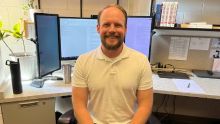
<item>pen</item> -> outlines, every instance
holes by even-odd
[[[190,88],[190,81],[187,86],[187,88]]]

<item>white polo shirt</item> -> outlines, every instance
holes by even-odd
[[[98,48],[88,53],[81,55],[77,60],[75,65],[72,85],[75,87],[88,87],[89,91],[88,109],[94,122],[98,124],[129,124],[136,110],[137,101],[136,92],[138,90],[143,90],[147,89],[152,88],[152,74],[151,70],[150,65],[146,57],[142,54],[134,50],[129,48],[124,45],[122,52],[119,56],[113,59],[109,58],[102,53],[101,47]]]

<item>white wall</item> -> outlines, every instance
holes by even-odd
[[[28,0],[0,0],[0,19],[3,21],[5,30],[6,29],[12,29],[14,24],[16,24],[20,19],[25,17],[24,14],[22,7],[27,1]],[[0,83],[2,83],[1,79],[2,80],[4,80],[10,75],[9,68],[8,66],[5,66],[5,61],[10,58],[9,57],[10,52],[3,42],[0,42],[0,51],[2,56],[2,60],[0,59],[1,60],[0,64],[3,64],[3,70],[0,70],[4,73],[1,73],[5,76],[0,77]],[[22,42],[17,42],[17,40],[15,38],[11,37],[7,38],[5,40],[8,45],[12,50],[14,52],[23,52]],[[34,52],[35,50],[35,45],[31,42],[26,40],[25,43],[25,47],[26,45],[27,52]]]
[[[151,0],[120,0],[120,5],[122,5],[126,10],[128,14],[128,15],[133,16],[149,16],[150,14]]]
[[[41,10],[42,8],[44,12],[49,13],[56,13],[60,15],[60,16],[75,17],[80,17],[80,0],[61,0],[63,1],[57,0],[41,0]],[[120,5],[124,7],[130,16],[146,16],[150,14],[150,0],[120,0],[119,3]],[[83,14],[82,12],[83,17],[89,17],[92,15],[97,15],[100,10],[104,7],[109,4],[117,3],[117,0],[105,0],[107,1],[99,0],[83,0]]]
[[[21,16],[22,18],[22,13],[21,4],[25,1],[21,0],[0,0],[0,9],[1,15],[0,13],[0,18],[3,22],[4,24],[4,28],[11,29],[13,25],[14,24],[18,21]],[[5,61],[8,57],[9,51],[2,42],[0,43],[2,59],[1,63],[4,65]],[[5,40],[9,46],[14,50],[12,51],[17,51],[19,48],[16,42],[11,38],[10,38],[5,39]],[[3,70],[2,70],[4,77],[1,78],[5,78],[9,73],[8,69],[6,69],[6,66],[3,66]],[[2,83],[1,81],[0,83]]]
[[[79,14],[80,8],[80,1],[78,0],[41,0],[41,9],[46,13],[55,13],[60,15],[58,16],[73,16],[77,17],[81,15]]]

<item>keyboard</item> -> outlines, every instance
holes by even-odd
[[[209,70],[192,70],[193,73],[197,76],[203,78],[213,78],[220,79],[220,72],[213,72]]]
[[[170,72],[161,71],[157,72],[157,73],[160,78],[168,78],[181,79],[189,79],[189,76],[187,74],[179,72]]]

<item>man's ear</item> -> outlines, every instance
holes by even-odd
[[[97,32],[100,33],[100,26],[98,24],[96,27]]]

